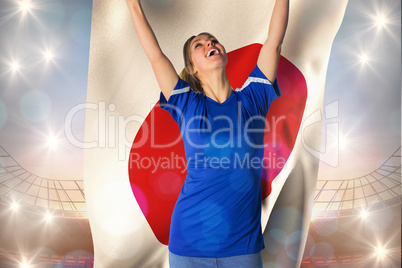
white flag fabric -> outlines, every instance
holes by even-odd
[[[158,213],[163,214],[163,200],[171,203],[170,187],[180,188],[180,180],[172,175],[168,181],[160,177],[137,177],[138,185],[130,177],[143,167],[158,166],[150,157],[145,161],[130,152],[132,146],[138,148],[153,137],[157,122],[150,114],[159,99],[160,92],[150,64],[136,36],[133,24],[125,1],[107,1],[93,0],[93,6],[85,134],[84,182],[88,213],[93,237],[95,256],[95,267],[168,267],[167,230],[166,222],[154,223],[159,219]],[[264,266],[276,264],[280,267],[295,267],[300,264],[309,224],[318,169],[321,129],[317,112],[321,114],[326,72],[331,46],[342,20],[348,0],[291,0],[289,23],[282,50],[282,66],[293,66],[304,82],[296,85],[292,92],[305,91],[303,103],[299,108],[297,128],[286,154],[286,165],[271,175],[272,184],[269,196],[263,200],[262,224],[266,249],[262,251]],[[266,40],[271,13],[274,5],[274,0],[237,1],[223,0],[219,1],[167,0],[162,1],[142,0],[143,8],[164,52],[172,62],[178,72],[183,68],[182,47],[187,38],[201,32],[212,32],[232,55],[251,44],[261,44]],[[156,203],[140,185],[146,181],[150,181],[149,185],[161,193],[160,203]],[[278,71],[278,81],[281,89],[294,84],[287,77],[285,67]],[[180,159],[172,157],[169,163],[176,161],[181,165]],[[158,130],[167,133],[170,129]],[[286,132],[286,126],[280,129]],[[169,214],[161,216],[165,219]]]

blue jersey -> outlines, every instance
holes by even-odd
[[[168,111],[179,126],[184,145],[187,162],[187,176],[172,214],[169,241],[169,250],[176,255],[199,257],[223,257],[246,254],[256,253],[264,249],[264,244],[261,227],[261,185],[260,181],[263,163],[264,147],[264,133],[266,116],[271,102],[281,94],[277,82],[272,85],[256,65],[243,87],[232,92],[226,101],[219,103],[201,93],[197,93],[190,89],[189,84],[179,79],[167,102],[162,92],[160,96],[160,107]]]

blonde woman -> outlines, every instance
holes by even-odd
[[[152,30],[144,14],[139,0],[127,0],[138,38],[151,64],[161,90],[160,99],[160,106],[169,112],[180,128],[187,158],[187,176],[172,214],[169,242],[169,262],[171,267],[263,267],[260,252],[264,247],[261,226],[261,187],[260,182],[264,149],[264,137],[265,119],[271,102],[280,95],[276,77],[281,47],[288,21],[289,0],[276,0],[269,28],[268,38],[264,44],[258,57],[257,64],[242,88],[233,90],[226,74],[227,55],[224,47],[211,33],[203,33],[190,37],[185,43],[183,50],[185,67],[179,78],[171,62],[162,51]]]

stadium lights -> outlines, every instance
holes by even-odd
[[[368,56],[366,55],[368,54],[363,53],[359,56],[360,62],[362,65],[366,65],[370,60]]]
[[[46,139],[46,144],[49,148],[53,149],[54,148],[58,145],[59,141],[56,136],[55,136],[51,134],[52,135],[47,136]]]
[[[51,223],[53,221],[54,217],[50,212],[47,212],[45,216],[45,220],[47,223]]]
[[[24,12],[22,13],[30,12],[32,8],[32,3],[28,0],[24,0],[19,2],[20,11]]]
[[[378,14],[376,18],[375,16],[375,23],[377,27],[381,28],[385,27],[385,26],[387,23],[386,18],[381,14],[379,14],[379,16]]]
[[[18,211],[20,207],[19,203],[15,202],[14,201],[11,205],[11,209],[15,212],[17,212]]]
[[[28,263],[30,262],[24,261],[19,264],[19,268],[32,268],[32,266]]]
[[[375,253],[377,257],[377,258],[381,259],[385,257],[387,254],[387,250],[382,246],[377,246],[379,247],[375,248]]]
[[[369,215],[368,211],[367,211],[363,209],[363,210],[360,211],[360,214],[361,218],[365,220],[368,216]]]
[[[43,53],[44,55],[44,57],[46,61],[50,61],[53,60],[54,56],[53,52],[51,50],[47,50]]]
[[[348,133],[339,133],[338,141],[337,141],[339,145],[342,149],[346,149],[349,148],[350,144],[350,140],[348,136]]]
[[[19,71],[20,67],[19,63],[17,61],[13,61],[13,63],[12,61],[10,65],[11,71],[15,72],[18,71]]]

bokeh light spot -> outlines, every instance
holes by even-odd
[[[278,254],[284,250],[284,245],[287,235],[287,233],[280,229],[277,228],[269,230],[268,234],[268,238],[265,240],[270,241],[270,242],[266,244],[266,248],[265,249],[269,252],[273,254]]]
[[[315,241],[312,235],[309,233],[307,237],[307,238],[304,251],[303,260],[310,258],[314,250]]]
[[[297,231],[290,233],[287,237],[285,242],[285,246],[286,254],[293,260],[298,260],[299,249],[301,244],[301,240],[303,239],[304,233],[303,231]]]

